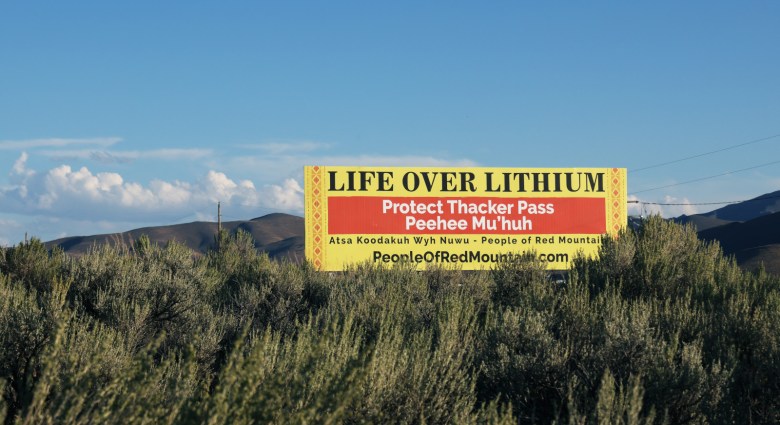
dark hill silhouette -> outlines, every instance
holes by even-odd
[[[142,228],[120,233],[87,236],[67,237],[45,243],[47,247],[60,246],[67,254],[78,255],[86,253],[95,244],[129,245],[143,235],[147,235],[152,242],[163,245],[169,241],[176,241],[185,245],[198,254],[204,254],[214,247],[215,235],[217,231],[217,223],[209,222],[193,222],[182,224]],[[304,260],[304,222],[302,217],[279,213],[275,213],[245,221],[232,221],[223,223],[223,228],[231,233],[242,230],[252,235],[256,248],[268,253],[271,258],[298,261]]]
[[[696,227],[699,232],[736,222],[743,222],[774,213],[780,212],[780,190],[775,192],[764,194],[755,198],[746,201],[724,206],[724,207],[705,213],[690,215],[683,215],[673,219],[676,223],[685,224],[690,223]]]
[[[672,220],[680,224],[691,224],[700,232],[712,228],[732,223],[734,221],[724,220],[716,217],[698,214],[688,216],[686,215],[678,216]]]
[[[767,271],[780,275],[780,191],[774,191],[746,201],[730,205],[705,213],[688,216],[684,215],[673,219],[677,223],[684,224],[688,223],[695,226],[701,239],[718,241],[727,255],[733,255],[739,264],[744,268],[753,270],[764,264]]]
[[[780,275],[780,212],[762,216],[742,223],[736,222],[698,232],[700,238],[706,240],[717,240],[721,245],[726,255],[734,255],[739,264],[746,268],[755,269],[762,261],[768,271]]]
[[[768,245],[745,249],[738,252],[734,255],[737,261],[743,268],[750,270],[755,270],[763,266],[767,271],[776,275],[780,275],[780,267],[778,263],[780,260],[780,244]]]
[[[742,203],[731,205],[703,214],[679,217],[674,220],[680,223],[691,223],[696,226],[702,239],[719,241],[727,255],[734,255],[741,266],[752,269],[763,263],[768,271],[780,275],[780,191],[775,191]],[[86,236],[69,237],[45,243],[48,247],[61,246],[68,254],[79,255],[86,253],[94,244],[122,244],[129,245],[143,235],[147,235],[153,243],[164,244],[172,240],[184,244],[198,254],[204,254],[213,248],[217,224],[212,222],[193,222],[182,224],[143,228],[121,233]],[[304,260],[304,221],[302,217],[277,213],[245,221],[232,221],[223,223],[223,228],[232,233],[240,229],[252,234],[257,249],[267,252],[271,258],[292,260],[298,262]],[[631,218],[632,227],[638,225],[638,219]]]
[[[747,221],[762,216],[780,212],[780,191],[776,191],[756,197],[750,200],[725,206],[707,213],[699,215],[728,221]]]

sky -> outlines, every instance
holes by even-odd
[[[709,1],[602,2],[452,1],[411,2],[319,1],[120,2],[75,0],[59,2],[9,0],[0,3],[0,245],[13,245],[28,235],[45,240],[201,220],[216,221],[216,202],[222,202],[223,220],[247,220],[275,211],[303,215],[303,165],[551,167],[627,167],[629,198],[645,202],[695,204],[749,199],[780,188],[780,1],[713,2]],[[714,210],[718,205],[630,205],[629,215],[658,213],[668,217]]]

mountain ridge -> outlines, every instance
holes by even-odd
[[[738,264],[747,270],[756,270],[763,266],[769,272],[780,275],[780,191],[775,191],[741,202],[730,204],[706,213],[696,214],[688,216],[684,215],[674,218],[675,222],[694,225],[701,240],[718,241],[725,255],[733,255]]]
[[[735,222],[697,232],[700,239],[711,241],[718,241],[726,255],[733,255],[739,264],[748,269],[757,269],[762,262],[766,270],[776,274],[780,274],[780,255],[780,212],[765,215],[743,222]]]
[[[780,212],[780,191],[775,191],[747,200],[741,202],[733,203],[706,213],[687,215],[682,215],[673,219],[676,222],[683,224],[691,223],[696,227],[698,231],[704,231],[716,227],[736,222],[745,222],[762,216]]]
[[[706,213],[677,217],[672,220],[682,224],[690,224],[696,227],[700,238],[704,240],[718,241],[726,255],[733,255],[739,264],[748,269],[757,269],[762,263],[767,271],[780,275],[780,191],[775,191],[743,202],[726,206]],[[59,246],[69,254],[82,255],[97,244],[129,245],[145,234],[153,243],[164,244],[170,241],[176,241],[185,245],[198,255],[202,255],[214,248],[218,223],[198,221],[173,225],[146,227],[123,232],[89,236],[75,236],[58,239],[45,243],[48,248]],[[222,227],[231,234],[241,229],[254,237],[256,249],[267,252],[272,259],[302,262],[305,257],[304,218],[284,213],[274,213],[252,219],[224,222]],[[633,228],[641,224],[641,220],[631,216],[628,221]]]
[[[170,241],[175,241],[183,244],[201,256],[214,248],[218,224],[213,222],[196,221],[172,225],[144,227],[123,232],[85,236],[75,236],[62,238],[44,243],[50,249],[58,246],[71,255],[83,255],[96,244],[129,245],[145,234],[152,243],[164,244]],[[304,222],[302,217],[280,213],[274,213],[248,220],[222,222],[222,228],[232,234],[241,229],[253,237],[257,249],[268,253],[271,258],[279,260],[283,259],[298,262],[304,260]]]

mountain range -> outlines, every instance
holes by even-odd
[[[763,264],[767,271],[780,275],[780,191],[774,191],[746,201],[733,203],[707,213],[678,217],[674,219],[677,223],[690,224],[696,227],[700,239],[714,241],[718,241],[726,255],[733,255],[737,261],[742,267],[753,270]]]
[[[193,222],[181,224],[141,228],[121,233],[86,236],[68,237],[47,242],[47,247],[60,246],[67,254],[80,255],[85,253],[96,244],[129,245],[143,235],[148,236],[152,243],[164,244],[169,241],[176,241],[185,245],[198,254],[204,254],[215,247],[215,241],[218,225],[213,222]],[[278,213],[274,213],[261,217],[244,221],[231,221],[222,223],[223,228],[232,234],[241,229],[254,237],[256,249],[267,252],[270,258],[298,262],[304,260],[304,222],[302,217]]]
[[[712,228],[725,225],[736,222],[746,222],[756,218],[775,213],[780,212],[780,191],[776,191],[745,201],[732,203],[721,208],[706,213],[687,216],[683,215],[674,220],[680,223],[690,223],[697,227],[699,232]]]
[[[726,255],[733,255],[741,266],[748,269],[757,269],[762,263],[767,271],[780,275],[780,190],[744,202],[734,203],[707,213],[676,217],[674,221],[695,226],[701,239],[719,241]],[[89,236],[67,237],[45,243],[48,247],[61,246],[68,254],[81,255],[97,244],[130,244],[142,235],[147,235],[152,242],[161,244],[174,240],[184,244],[198,254],[203,254],[214,247],[217,223],[209,222],[193,222],[182,224],[142,228],[122,233]],[[302,217],[279,213],[275,213],[245,221],[232,221],[223,223],[223,228],[232,233],[242,229],[252,235],[257,249],[266,252],[273,259],[298,262],[304,260],[304,221]],[[635,226],[641,220],[631,216],[630,223]]]

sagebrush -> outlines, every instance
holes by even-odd
[[[744,272],[714,244],[699,241],[694,230],[652,216],[638,230],[625,230],[616,238],[604,238],[598,259],[577,258],[564,283],[550,280],[543,264],[531,256],[515,257],[487,272],[472,272],[435,268],[420,272],[404,265],[389,269],[362,263],[340,273],[317,272],[310,264],[279,263],[256,251],[249,234],[220,235],[220,249],[198,258],[181,244],[154,245],[145,237],[125,247],[97,246],[88,254],[74,259],[57,250],[50,252],[37,239],[0,251],[0,418],[5,424],[104,423],[238,424],[247,423],[503,423],[639,424],[672,423],[780,423],[780,279],[769,274]]]

